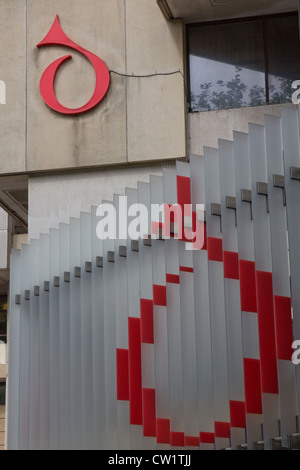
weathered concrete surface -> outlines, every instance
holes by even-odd
[[[183,78],[181,74],[137,78],[131,76],[183,71],[183,39],[181,22],[169,24],[162,16],[155,2],[147,0],[88,0],[84,3],[80,0],[51,0],[28,0],[28,124],[27,171],[76,168],[180,157],[185,156],[185,119]],[[86,103],[92,95],[95,82],[94,70],[89,62],[80,54],[58,46],[39,49],[35,47],[48,32],[57,13],[62,27],[73,41],[102,58],[110,70],[123,74],[130,74],[128,78],[112,72],[109,92],[102,102],[92,111],[81,116],[64,116],[49,109],[42,100],[39,90],[40,77],[48,65],[58,58],[71,52],[74,59],[61,67],[55,82],[56,95],[63,105],[74,108]]]
[[[58,99],[66,106],[74,108],[85,104],[90,98],[93,92],[95,81],[94,70],[85,57],[75,51],[60,46],[37,49],[36,46],[48,32],[57,13],[59,16],[61,25],[66,34],[76,43],[100,57],[110,69],[125,70],[125,58],[124,47],[125,41],[124,2],[119,0],[87,0],[83,2],[79,0],[54,0],[50,2],[46,0],[28,0],[28,154],[27,171],[63,168],[72,168],[106,164],[121,163],[126,161],[126,109],[125,78],[113,75],[110,89],[107,95],[96,109],[81,116],[65,116],[50,110],[42,100],[39,90],[40,77],[49,64],[66,54],[72,54],[73,60],[63,66],[58,74],[55,85]]]
[[[206,21],[261,15],[271,14],[297,10],[297,0],[239,0],[166,0],[174,18],[182,18],[186,23],[195,22]]]
[[[128,161],[149,160],[177,157],[182,157],[186,155],[185,140],[185,101],[183,76],[179,72],[172,75],[165,75],[143,78],[127,78],[128,137]],[[180,21],[173,23],[166,22],[154,2],[147,0],[126,0],[126,41],[127,49],[126,62],[128,74],[141,74],[170,73],[184,71],[184,58],[182,25]]]
[[[136,188],[138,181],[145,182],[149,182],[149,175],[162,175],[162,166],[152,166],[154,167],[120,169],[118,170],[110,170],[77,174],[50,176],[45,176],[30,178],[29,183],[29,204],[30,208],[29,231],[29,239],[38,238],[41,233],[48,233],[50,228],[58,228],[59,223],[68,223],[70,217],[79,217],[81,211],[89,212],[92,206],[99,206],[105,200],[113,200],[113,194],[125,194],[125,187]],[[15,242],[17,247],[18,240],[16,238]]]
[[[22,0],[9,0],[0,2],[0,80],[5,81],[6,95],[6,104],[0,104],[0,173],[21,172],[25,170],[26,166],[25,160],[26,150],[26,138],[25,134],[26,130],[26,2]]]
[[[248,127],[249,123],[264,125],[264,116],[269,114],[275,116],[280,117],[280,111],[281,105],[270,105],[257,107],[228,110],[194,113],[188,114],[188,153],[203,155],[203,147],[209,147],[218,148],[218,139],[233,140],[233,131],[248,133]],[[286,106],[294,106],[291,103]]]

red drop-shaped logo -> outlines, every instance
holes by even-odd
[[[60,66],[72,57],[71,55],[64,56],[53,62],[44,72],[40,81],[40,92],[43,99],[50,108],[59,113],[69,115],[78,115],[89,111],[97,106],[105,96],[109,88],[110,82],[110,76],[109,71],[106,65],[99,57],[78,45],[67,36],[62,29],[57,15],[51,28],[47,35],[36,47],[41,47],[55,45],[59,45],[68,47],[77,51],[84,55],[91,63],[95,71],[96,79],[95,89],[91,98],[84,106],[73,109],[65,107],[57,100],[54,88],[55,76]]]

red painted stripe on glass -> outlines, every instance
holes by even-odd
[[[215,437],[222,438],[230,438],[230,423],[224,422],[215,422]]]
[[[140,303],[141,317],[141,339],[142,343],[154,344],[154,335],[153,312],[153,301],[151,300],[145,299],[141,299]]]
[[[210,444],[214,444],[215,442],[215,435],[214,433],[202,432],[200,434],[200,443]]]
[[[135,425],[143,425],[142,412],[142,385],[141,362],[141,342],[140,319],[129,317],[128,321],[129,341],[129,385],[130,407],[130,424]]]
[[[246,412],[250,414],[262,414],[262,405],[261,386],[261,382],[260,361],[256,359],[244,358],[244,367],[245,389],[245,394]]]
[[[224,251],[223,255],[224,263],[224,276],[225,278],[238,280],[239,278],[239,258],[238,253],[232,252]]]
[[[200,441],[199,437],[187,436],[185,436],[185,446],[194,447],[199,447]]]
[[[157,441],[158,444],[170,444],[170,420],[168,419],[157,419],[156,423]]]
[[[274,312],[273,295],[272,276],[270,272],[257,271],[256,274],[257,299],[258,313],[259,340],[262,384],[262,392],[269,393],[278,394],[277,354],[276,351],[275,328]]]
[[[190,267],[180,266],[180,271],[182,272],[186,272],[193,273],[194,271],[194,269]]]
[[[223,257],[222,240],[223,239],[219,238],[208,237],[207,240],[208,260],[221,262],[223,261]]]
[[[143,388],[142,395],[143,393],[143,433],[144,437],[156,437],[156,408],[155,393],[155,389]]]
[[[178,447],[184,447],[185,445],[185,437],[183,432],[171,432],[171,446]]]
[[[181,176],[177,176],[177,200],[178,204],[182,207],[182,211],[184,209],[184,205],[191,205],[191,189],[190,178]]]
[[[206,222],[204,222],[204,243],[202,249],[203,250],[207,250],[207,229]]]
[[[230,415],[231,427],[238,428],[246,428],[246,411],[245,402],[241,401],[230,401]]]
[[[167,283],[180,284],[180,276],[178,275],[171,274],[167,274],[166,277],[166,281]]]
[[[167,305],[166,292],[166,286],[154,285],[153,288],[153,301],[154,305],[161,306],[165,306]]]
[[[293,330],[291,310],[291,299],[288,297],[274,296],[275,314],[276,335],[277,349],[277,355],[278,359],[285,360],[291,360],[293,352],[292,345],[294,340],[293,335]]]

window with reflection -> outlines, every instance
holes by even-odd
[[[298,18],[298,14],[290,14],[282,16],[277,16],[195,25],[188,26],[189,67],[190,77],[190,111],[195,112],[258,106],[268,104],[273,104],[291,102],[293,90],[291,84],[296,80],[300,80],[300,48]]]
[[[7,296],[0,296],[0,342],[2,342],[6,343],[7,341]]]
[[[4,382],[0,382],[0,405],[5,405],[6,399],[6,383]]]

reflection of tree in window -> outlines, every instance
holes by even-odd
[[[248,98],[246,94],[248,87],[242,80],[240,72],[243,71],[241,67],[235,66],[235,74],[234,78],[225,83],[223,80],[218,80],[217,84],[221,89],[219,92],[211,91],[212,83],[204,83],[200,85],[201,94],[196,95],[192,93],[191,97],[192,110],[206,111],[224,109],[240,108],[247,106],[257,106],[265,103],[265,93],[264,88],[254,85],[249,91]]]
[[[226,83],[222,79],[216,82],[221,89],[219,92],[212,91],[213,83],[203,83],[199,86],[201,91],[199,95],[191,94],[191,106],[193,111],[210,111],[214,110],[239,108],[248,106],[252,107],[266,104],[266,98],[264,88],[257,85],[252,86],[249,90],[247,100],[246,92],[249,88],[246,84],[242,82],[240,72],[243,68],[235,67],[235,77]],[[270,104],[276,104],[290,102],[292,93],[292,86],[293,80],[281,77],[273,77],[277,82],[276,86],[273,84],[269,86]]]
[[[216,110],[259,106],[269,104],[281,104],[291,102],[293,90],[291,86],[294,80],[300,80],[300,57],[299,26],[297,13],[289,13],[281,15],[227,22],[222,22],[211,24],[193,25],[188,29],[189,33],[191,111],[212,111]]]
[[[286,78],[280,77],[274,77],[277,81],[278,83],[276,87],[273,83],[269,86],[270,104],[274,104],[290,102],[291,100],[293,79]]]
[[[252,106],[257,106],[264,105],[265,103],[265,92],[264,88],[257,86],[259,85],[254,85],[250,90],[249,95],[249,99],[250,99],[249,104],[250,108]]]
[[[5,405],[6,397],[6,386],[5,382],[0,382],[0,405]]]
[[[7,297],[5,296],[0,296],[0,340],[6,343],[7,339]]]

